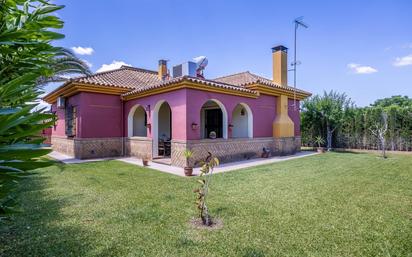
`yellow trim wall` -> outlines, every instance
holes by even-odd
[[[294,137],[294,123],[291,119],[288,114],[288,97],[285,95],[280,95],[277,99],[276,117],[274,121],[273,122],[273,137],[276,138]]]
[[[132,89],[115,87],[102,86],[90,84],[85,84],[73,83],[65,86],[55,91],[43,98],[43,100],[50,104],[52,104],[56,101],[58,97],[67,97],[71,96],[80,92],[88,92],[108,94],[115,95],[120,95],[125,93],[131,90]]]

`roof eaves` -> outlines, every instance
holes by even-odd
[[[135,94],[149,91],[153,89],[157,89],[168,86],[174,84],[180,83],[185,81],[189,82],[193,82],[207,85],[212,86],[243,92],[253,94],[257,94],[257,92],[253,90],[248,89],[234,85],[215,81],[196,78],[195,78],[188,76],[183,76],[181,77],[172,79],[168,81],[157,84],[152,85],[148,87],[141,88],[133,90],[122,95],[123,96],[127,96]]]

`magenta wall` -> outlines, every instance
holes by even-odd
[[[79,121],[80,129],[78,137],[85,138],[117,137],[122,137],[121,110],[122,104],[119,96],[94,93],[80,93],[80,112]]]
[[[82,92],[66,99],[66,104],[76,106],[77,108],[77,133],[76,137],[84,138],[121,137],[122,133],[121,122],[121,101],[119,95],[109,95],[103,94]],[[58,118],[57,125],[53,128],[52,135],[57,136],[65,136],[65,121],[64,117],[65,109],[56,109],[56,104],[52,104],[52,111],[55,111]]]
[[[167,93],[146,97],[129,101],[125,103],[124,116],[125,136],[128,136],[127,127],[127,122],[129,113],[132,107],[138,104],[146,108],[149,104],[151,108],[150,114],[148,114],[148,122],[152,124],[152,118],[156,104],[162,101],[166,101],[169,105],[172,111],[172,139],[184,140],[186,139],[190,140],[201,139],[200,128],[192,129],[191,123],[200,124],[200,110],[204,103],[211,99],[215,99],[221,102],[225,107],[228,117],[228,123],[230,124],[232,120],[232,113],[237,104],[242,103],[246,104],[251,108],[253,115],[253,137],[272,137],[272,124],[275,118],[276,112],[276,105],[277,97],[272,96],[262,95],[256,99],[230,95],[190,89],[182,89]],[[299,109],[294,109],[293,104],[293,100],[289,100],[289,115],[295,124],[295,135],[300,136],[300,120]],[[148,137],[152,137],[152,131],[148,127]],[[231,136],[230,129],[229,131],[229,139]],[[299,107],[299,100],[297,104]]]
[[[204,103],[211,99],[215,99],[221,102],[225,106],[228,117],[228,123],[230,124],[232,120],[232,112],[238,103],[242,103],[246,104],[251,108],[253,115],[253,133],[254,137],[272,137],[272,123],[275,118],[277,97],[261,95],[257,99],[189,89],[181,89],[174,91],[132,100],[125,102],[123,115],[124,119],[124,136],[128,135],[127,126],[128,116],[131,108],[137,104],[141,105],[145,108],[150,105],[151,110],[148,116],[148,122],[152,124],[152,119],[156,104],[162,101],[166,101],[169,105],[172,111],[172,138],[176,140],[196,139],[200,139],[200,128],[193,130],[191,124],[194,123],[200,124],[200,110]],[[122,103],[119,96],[83,92],[67,99],[67,103],[72,105],[77,106],[77,137],[84,138],[122,137],[122,125],[121,121],[122,111]],[[64,109],[57,109],[55,103],[51,109],[56,112],[58,119],[56,126],[52,130],[52,135],[65,136]],[[299,109],[293,109],[293,100],[289,99],[289,115],[295,124],[295,135],[300,137],[300,120]],[[152,131],[148,127],[148,136],[152,137]],[[229,131],[229,137],[231,137],[230,129]],[[297,104],[299,107],[299,100]]]
[[[66,136],[65,131],[65,111],[66,110],[57,108],[57,104],[55,103],[54,103],[51,108],[52,112],[56,112],[55,113],[57,117],[57,121],[55,125],[52,130],[52,135],[55,136]],[[67,104],[79,107],[80,103],[80,95],[78,94],[71,97],[66,100],[66,104]],[[79,120],[78,119],[77,124],[76,131],[78,132],[82,129],[78,129],[80,128]],[[79,112],[78,115],[79,117]]]
[[[148,123],[152,123],[152,119],[156,104],[162,101],[166,101],[169,105],[171,109],[172,113],[172,139],[185,140],[186,138],[186,109],[187,89],[181,89],[174,91],[160,94],[137,99],[131,100],[125,103],[124,116],[125,136],[129,135],[128,134],[127,127],[128,116],[130,111],[132,107],[138,104],[145,108],[149,105],[151,110],[148,114]],[[152,132],[151,128],[148,128],[148,137],[152,137]]]
[[[200,124],[200,111],[202,106],[210,99],[215,99],[221,102],[225,106],[228,117],[228,123],[231,124],[232,118],[232,113],[237,104],[241,103],[245,103],[251,108],[253,115],[253,137],[272,137],[272,123],[275,118],[276,108],[276,97],[263,95],[256,99],[217,93],[188,89],[187,96],[187,120],[188,118],[187,127],[187,139],[201,139],[200,129],[193,130],[191,127],[192,122]],[[230,130],[229,132],[229,138],[231,135]]]

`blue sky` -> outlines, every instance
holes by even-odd
[[[67,6],[57,14],[66,22],[63,32],[67,37],[57,44],[67,47],[81,47],[79,57],[91,63],[93,71],[116,61],[147,69],[157,69],[157,60],[164,58],[170,60],[170,65],[176,65],[200,55],[206,55],[210,61],[205,73],[207,79],[247,70],[269,78],[272,76],[271,46],[282,44],[290,48],[289,57],[292,61],[293,45],[293,19],[301,15],[310,26],[307,30],[299,29],[298,59],[303,63],[298,67],[298,87],[316,94],[331,89],[341,92],[345,92],[360,106],[368,105],[376,99],[398,94],[412,96],[412,1],[261,1],[188,1],[172,0],[168,1],[96,0],[72,0],[68,1],[56,0],[57,3]],[[289,84],[293,84],[292,73],[289,73]]]

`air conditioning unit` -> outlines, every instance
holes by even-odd
[[[173,69],[173,78],[181,77],[183,76],[187,76],[196,77],[196,72],[197,66],[195,62],[194,62],[189,61],[182,64],[174,66]]]
[[[57,108],[62,109],[66,108],[65,107],[65,98],[63,97],[58,97],[57,100]]]

